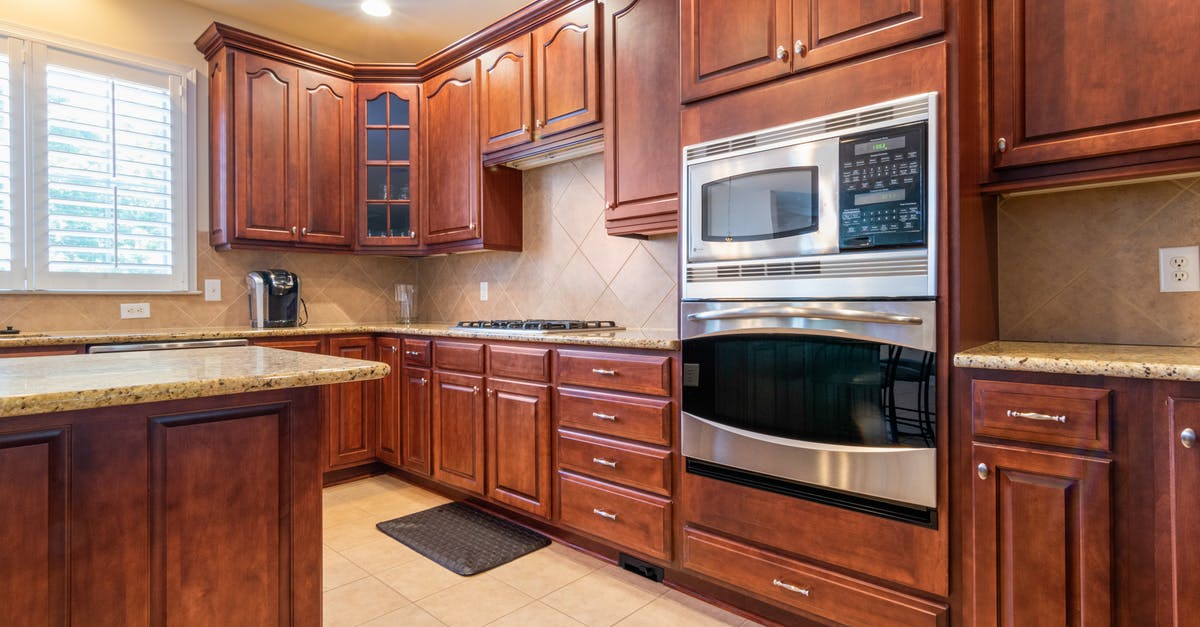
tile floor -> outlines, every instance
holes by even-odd
[[[362,625],[372,627],[395,626],[591,626],[751,626],[757,624],[557,543],[492,570],[470,577],[457,576],[376,530],[374,524],[447,502],[444,498],[390,476],[379,476],[329,488],[324,491],[324,626],[333,627]]]

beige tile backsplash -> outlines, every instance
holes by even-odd
[[[626,327],[677,328],[677,237],[673,235],[642,240],[607,236],[604,221],[604,173],[602,156],[595,155],[524,172],[523,252],[494,252],[426,258],[419,261],[418,297],[423,321],[441,321],[501,318],[580,318],[613,320]],[[480,301],[480,281],[489,283],[489,301]]]
[[[392,294],[394,283],[417,283],[420,321],[452,321],[466,319],[514,317],[564,317],[612,319],[627,327],[673,328],[677,327],[676,236],[637,240],[607,236],[603,218],[603,160],[596,155],[524,173],[524,251],[520,253],[487,252],[415,259],[320,253],[256,251],[215,252],[208,244],[208,232],[197,234],[197,282],[202,290],[205,279],[221,279],[222,301],[205,302],[202,294],[170,295],[0,294],[0,323],[31,332],[121,330],[249,325],[244,276],[253,269],[284,268],[298,273],[303,281],[303,296],[313,323],[390,322],[398,318]],[[122,320],[119,316],[120,303],[150,302],[151,318]],[[489,282],[489,301],[479,301],[480,281]]]
[[[1193,346],[1200,345],[1200,293],[1159,293],[1158,247],[1200,245],[1200,177],[1006,198],[999,204],[998,215],[999,338],[1009,340],[1085,342]]]

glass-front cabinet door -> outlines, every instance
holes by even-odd
[[[360,246],[412,247],[418,245],[417,202],[415,191],[417,179],[417,119],[418,85],[390,84],[362,84],[358,86],[359,156],[359,201],[358,238]]]

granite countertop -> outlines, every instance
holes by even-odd
[[[341,383],[381,378],[389,374],[389,366],[381,363],[261,347],[237,347],[101,354],[30,357],[0,360],[0,418],[5,417],[270,390]]]
[[[0,349],[37,346],[126,343],[210,339],[282,337],[312,335],[366,333],[418,335],[440,337],[458,337],[491,340],[532,342],[656,350],[679,350],[678,332],[672,329],[630,329],[619,331],[534,335],[516,332],[510,333],[483,332],[453,328],[450,323],[424,323],[408,324],[386,323],[358,323],[354,324],[312,324],[301,327],[254,329],[247,327],[230,327],[159,329],[140,331],[97,331],[24,333],[0,336]]]
[[[1131,378],[1188,381],[1200,381],[1200,347],[1181,347],[1035,342],[996,341],[954,355],[954,365],[958,367],[1008,370],[1066,374],[1095,375]]]

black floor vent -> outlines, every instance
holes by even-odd
[[[618,565],[624,569],[656,582],[662,582],[664,578],[664,569],[654,565],[622,553],[619,554]]]

